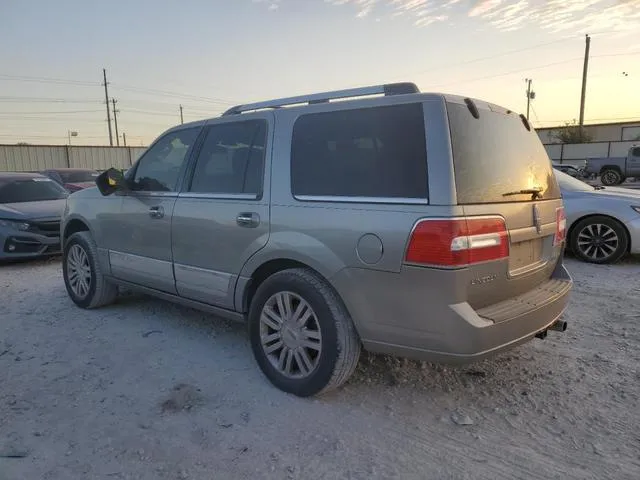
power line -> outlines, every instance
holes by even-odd
[[[194,100],[199,100],[213,103],[217,103],[228,106],[229,105],[233,105],[240,103],[232,100],[210,97],[193,95],[161,90],[145,88],[124,85],[117,83],[112,83],[113,86],[120,90],[131,91],[129,92],[150,94],[180,98],[188,98]]]
[[[88,99],[70,99],[60,98],[38,97],[30,97],[8,96],[0,96],[0,102],[17,103],[87,103],[98,104],[102,103],[98,100]]]
[[[37,77],[16,75],[4,74],[0,74],[0,80],[8,80],[26,82],[44,83],[53,84],[58,84],[80,86],[100,86],[100,83],[95,82],[75,80],[54,78],[48,77]]]
[[[4,111],[0,112],[0,115],[38,115],[59,114],[66,114],[89,113],[95,113],[103,111],[101,110],[70,110],[68,111],[20,111],[6,112]]]

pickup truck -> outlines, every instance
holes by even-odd
[[[617,157],[591,158],[587,159],[584,171],[586,175],[594,174],[599,175],[603,185],[612,186],[622,184],[628,177],[640,177],[640,146],[631,146],[626,157]]]

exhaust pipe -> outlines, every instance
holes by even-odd
[[[545,339],[547,336],[548,332],[546,329],[541,331],[537,333],[536,333],[535,337],[539,339]]]
[[[552,330],[561,332],[565,332],[567,328],[568,325],[566,321],[562,320],[558,320],[552,324],[549,328]]]

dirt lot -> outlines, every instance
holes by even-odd
[[[301,399],[283,394],[267,383],[253,362],[243,326],[221,321],[204,314],[144,297],[128,296],[112,307],[89,312],[75,308],[64,291],[59,261],[29,263],[0,267],[0,479],[313,479],[599,479],[640,479],[640,262],[633,260],[614,266],[593,266],[567,260],[576,284],[568,314],[569,330],[564,334],[553,332],[544,341],[536,340],[494,359],[460,369],[375,356],[364,356],[355,376],[343,389],[318,399]]]

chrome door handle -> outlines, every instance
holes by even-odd
[[[156,219],[163,218],[164,216],[164,210],[162,206],[155,206],[149,208],[149,216],[152,218]]]
[[[236,217],[236,221],[239,226],[249,228],[254,228],[258,226],[260,222],[259,214],[252,212],[242,212]]]

